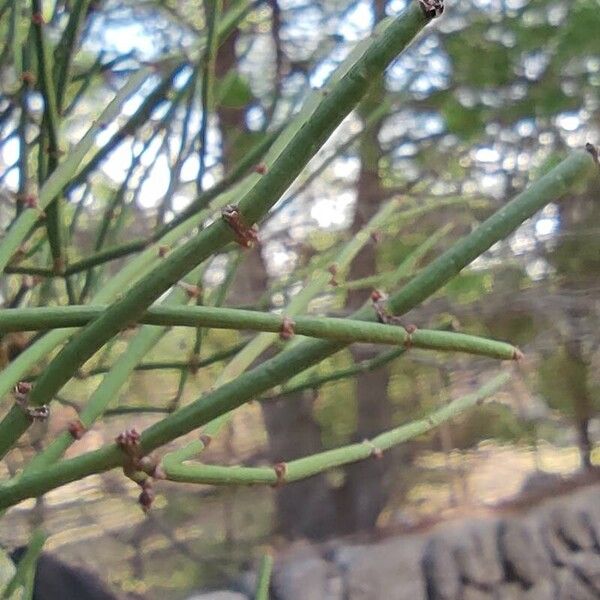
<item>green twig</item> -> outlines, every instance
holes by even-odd
[[[202,180],[205,174],[205,164],[207,153],[206,147],[209,116],[209,112],[213,109],[213,93],[215,65],[218,45],[216,31],[222,8],[222,0],[204,0],[203,5],[207,31],[207,42],[202,75],[201,100],[201,120],[199,132],[199,165],[196,180],[196,190],[199,195],[203,188]]]
[[[314,317],[295,317],[293,321],[287,317],[271,313],[206,306],[160,306],[149,308],[137,321],[148,325],[197,327],[256,331],[278,333],[285,338],[299,335],[348,343],[356,342],[389,344],[445,351],[459,351],[506,360],[517,359],[521,353],[513,346],[506,343],[454,332],[419,329],[409,333],[404,327],[342,318]],[[41,307],[5,310],[0,312],[0,333],[83,326],[105,314],[107,307],[83,305],[81,306]]]
[[[474,392],[457,399],[423,418],[390,430],[378,435],[372,439],[316,454],[292,461],[268,467],[217,466],[198,463],[183,463],[181,459],[189,460],[193,456],[189,448],[186,457],[175,452],[165,455],[161,464],[168,480],[190,483],[220,485],[279,485],[304,479],[333,468],[373,457],[379,458],[383,452],[395,446],[422,435],[480,403],[497,391],[511,379],[509,373],[502,373]],[[202,450],[202,442],[198,441],[195,448],[196,452]]]
[[[241,220],[250,226],[266,214],[340,123],[357,104],[367,91],[374,76],[384,71],[387,66],[412,40],[427,23],[428,19],[418,4],[411,4],[409,8],[397,18],[384,21],[374,37],[357,46],[345,62],[336,70],[330,84],[309,100],[299,119],[277,140],[283,145],[272,149],[281,153],[267,171],[240,201],[238,209]],[[142,312],[173,284],[207,258],[236,237],[230,225],[222,219],[204,229],[194,237],[168,255],[156,268],[137,283],[120,299],[74,337],[53,360],[40,377],[29,396],[29,401],[34,407],[48,403],[81,365],[124,327],[137,320]],[[30,424],[22,409],[14,407],[0,423],[0,457],[4,455]]]
[[[122,106],[126,101],[139,87],[148,76],[150,71],[146,69],[140,69],[119,91],[111,102],[82,138],[44,183],[39,192],[36,207],[24,210],[5,235],[0,243],[0,271],[3,271],[31,229],[40,217],[43,210],[61,193],[63,188],[71,179],[85,156],[93,144],[98,133],[118,115]]]
[[[256,587],[255,600],[269,600],[269,589],[273,565],[273,557],[271,553],[267,552],[263,556],[259,567],[257,585]]]
[[[17,566],[16,572],[4,591],[2,598],[10,598],[20,585],[23,587],[22,600],[31,600],[33,592],[33,586],[37,561],[47,538],[46,534],[38,530],[33,533],[30,539],[26,550],[19,562]]]
[[[580,182],[598,170],[590,154],[575,151],[553,169],[510,202],[423,270],[404,288],[387,303],[398,311],[410,311],[419,301],[425,289],[430,295],[442,287],[448,279],[445,269],[457,273],[494,244],[506,236],[545,205],[561,197],[575,181]],[[141,437],[141,451],[149,452],[215,419],[263,393],[343,348],[343,343],[307,340],[293,348],[286,350],[236,379],[209,393],[148,428]],[[49,490],[94,473],[106,471],[123,464],[126,459],[116,443],[22,477],[0,486],[0,509],[9,507],[24,499],[42,494]],[[356,319],[373,319],[372,308],[363,308],[352,316]],[[11,435],[11,429],[5,429],[6,435]],[[10,448],[13,439],[4,445]]]

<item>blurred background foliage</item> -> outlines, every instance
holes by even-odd
[[[507,340],[520,346],[527,356],[498,402],[472,412],[423,439],[389,453],[382,461],[354,465],[277,490],[218,490],[184,487],[161,491],[149,519],[144,519],[134,502],[135,488],[116,474],[94,477],[51,493],[42,501],[21,504],[0,526],[0,539],[7,544],[20,543],[43,517],[50,533],[48,546],[75,562],[106,566],[103,573],[115,588],[145,598],[182,597],[188,590],[222,581],[250,564],[261,544],[410,527],[426,517],[507,498],[536,470],[563,474],[592,467],[598,434],[599,372],[600,191],[597,187],[576,189],[561,205],[551,205],[486,254],[406,319],[422,327],[453,326],[463,331]],[[405,264],[407,277],[557,162],[567,149],[600,142],[600,4],[594,0],[448,0],[445,14],[396,61],[261,225],[261,247],[240,257],[237,251],[216,256],[202,273],[203,303],[280,309],[303,287],[315,265],[329,265],[336,249],[358,231],[387,197],[401,197],[401,208],[327,291],[310,304],[311,313],[345,314],[365,300],[374,286],[386,292],[386,274]],[[206,35],[205,8],[213,2],[150,0],[93,0],[88,3],[72,81],[65,90],[61,140],[67,151],[126,77],[148,63],[157,65],[154,73],[126,105],[117,125],[97,137],[98,164],[70,187],[64,219],[70,228],[69,265],[95,251],[143,238],[172,219],[289,120],[312,88],[317,88],[379,20],[404,9],[406,0],[224,2],[222,17],[236,10],[242,16],[218,48],[214,97],[202,99],[201,48]],[[210,459],[251,464],[289,459],[357,440],[423,414],[480,383],[495,365],[485,359],[439,355],[414,350],[379,367],[255,403],[240,411],[210,451]],[[29,34],[28,5],[0,1],[0,86],[0,227],[5,228],[13,217],[16,195],[28,190],[17,166],[24,139],[33,148],[43,113],[43,102],[37,90],[21,95],[18,67],[36,72],[34,56],[17,56],[10,43],[16,27],[23,39]],[[181,361],[181,368],[137,372],[111,405],[165,408],[187,402],[211,386],[224,363],[189,370],[189,359],[196,354],[196,332],[174,327],[143,361]],[[71,381],[60,400],[66,406],[8,457],[4,468],[13,473],[48,436],[59,430],[98,385],[97,375]],[[363,346],[336,354],[297,380],[318,379],[371,362],[380,350]],[[133,421],[140,427],[157,418],[151,413],[110,416],[72,451],[97,446]],[[57,277],[25,282],[22,305],[66,303],[65,287]],[[60,34],[76,0],[43,1],[52,52],[60,52]],[[77,293],[85,298],[129,258],[124,257],[72,279]],[[231,332],[202,333],[199,360],[227,349],[246,338]],[[117,360],[132,334],[127,332],[88,363],[84,374]],[[27,264],[48,269],[52,258],[39,233],[29,239]],[[0,282],[1,301],[8,305],[24,286],[23,276],[15,273]],[[5,362],[23,341],[7,336],[0,341]],[[26,159],[32,173],[39,165],[33,150]],[[500,462],[507,476],[490,477]],[[231,290],[223,284],[237,264]]]

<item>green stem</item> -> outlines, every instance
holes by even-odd
[[[267,213],[323,144],[365,94],[373,77],[384,71],[387,66],[412,40],[428,21],[418,2],[413,4],[397,18],[384,21],[373,38],[358,45],[348,58],[335,72],[330,85],[315,96],[311,96],[299,119],[282,136],[283,149],[269,169],[239,202],[239,211],[242,220],[251,225]],[[66,345],[45,370],[30,393],[29,401],[32,406],[39,406],[49,401],[71,377],[74,372],[102,346],[128,324],[137,320],[142,312],[174,283],[216,251],[235,238],[233,231],[224,220],[218,220],[171,253],[150,273],[136,284],[118,301],[80,332]],[[20,408],[14,406],[0,424],[0,457],[4,455],[31,423]]]
[[[78,39],[81,28],[86,16],[90,0],[76,0],[73,4],[69,14],[69,18],[60,40],[55,49],[55,61],[54,78],[57,83],[56,90],[56,103],[59,114],[61,114],[64,104],[64,100],[68,85],[70,82],[71,69],[74,55],[77,47]]]
[[[17,566],[16,572],[4,591],[2,598],[10,598],[20,585],[24,588],[21,598],[32,598],[33,586],[36,564],[47,538],[46,534],[40,530],[36,530],[32,535],[25,551]]]
[[[521,354],[514,346],[506,343],[454,332],[419,329],[410,334],[403,327],[342,318],[316,317],[295,317],[292,323],[293,334],[348,343],[357,342],[390,344],[445,351],[459,351],[511,361]],[[256,331],[277,333],[282,331],[289,318],[275,314],[254,311],[206,306],[155,306],[147,310],[137,321],[146,325],[179,326]],[[97,319],[107,312],[107,306],[77,306],[42,307],[0,310],[0,333],[56,328],[81,327]]]
[[[189,361],[156,361],[140,363],[134,369],[140,371],[161,370],[180,370],[184,368],[192,370],[198,369],[227,359],[239,352],[248,342],[245,341],[232,347],[214,354],[197,362]],[[104,373],[112,368],[108,366],[104,366],[91,369],[81,374],[80,377],[88,377]]]
[[[256,587],[255,600],[269,600],[269,589],[273,565],[273,557],[271,553],[268,552],[263,555],[259,568],[257,585]]]
[[[110,403],[118,397],[119,392],[130,376],[135,367],[142,359],[158,342],[166,331],[165,327],[144,326],[136,335],[111,369],[104,377],[83,408],[78,415],[79,420],[85,429],[89,429],[104,412]],[[53,463],[60,458],[75,440],[69,432],[63,432],[47,445],[42,452],[36,455],[26,467],[24,473]],[[176,288],[171,293],[165,302],[167,304],[175,304],[183,302],[187,297],[184,291]]]
[[[184,464],[180,458],[191,459],[190,452],[184,457],[176,453],[166,454],[161,464],[168,479],[172,481],[218,485],[254,485],[258,484],[273,485],[298,481],[336,467],[378,456],[383,452],[397,445],[424,434],[469,409],[481,403],[485,399],[496,392],[511,379],[509,373],[502,373],[474,392],[457,399],[423,418],[390,430],[378,435],[372,439],[316,454],[278,465],[266,467],[218,466],[198,463]],[[202,442],[198,441],[195,448],[197,452],[202,449]]]
[[[2,272],[41,215],[40,210],[44,210],[48,205],[61,192],[63,188],[71,179],[85,156],[94,143],[97,134],[117,116],[126,100],[137,90],[150,73],[150,69],[140,69],[119,91],[100,116],[85,134],[78,144],[70,151],[68,155],[46,180],[39,192],[38,199],[38,208],[28,208],[22,212],[3,238],[0,244],[0,270]]]
[[[38,77],[40,88],[44,101],[43,126],[43,133],[40,137],[40,155],[48,154],[47,168],[40,182],[55,170],[58,165],[58,158],[60,150],[59,135],[59,110],[57,104],[57,99],[50,61],[50,54],[45,35],[41,0],[32,0],[32,17],[35,46],[37,50],[38,70]],[[64,266],[62,224],[62,199],[59,193],[45,208],[46,217],[45,222],[54,264],[54,270],[58,273],[62,272]]]
[[[205,163],[207,152],[206,146],[209,114],[213,107],[213,90],[214,82],[215,62],[218,48],[216,30],[222,8],[222,0],[204,0],[203,4],[206,26],[208,30],[207,37],[207,44],[202,75],[201,102],[201,121],[199,133],[199,166],[196,179],[196,189],[199,195],[203,188],[202,180],[205,173]]]
[[[283,352],[234,380],[211,392],[152,426],[143,433],[141,443],[143,451],[149,452],[215,419],[263,393],[343,348],[343,344],[326,341],[308,341]],[[576,181],[580,181],[598,169],[588,153],[575,152],[473,231],[456,245],[464,250],[458,254],[450,250],[441,257],[451,257],[452,268],[459,271],[472,261],[472,248],[476,245],[482,253],[504,237],[549,202],[555,201]],[[11,506],[26,498],[37,496],[57,487],[92,474],[106,471],[123,464],[126,459],[115,443],[105,447],[59,463],[39,472],[8,482],[0,487],[0,509]],[[392,305],[402,305],[406,311],[412,308],[410,300],[419,297],[415,282],[435,292],[445,284],[445,278],[436,286],[431,284],[431,273],[439,270],[439,259],[422,270],[409,285],[410,297],[405,299],[405,288],[389,300]],[[373,319],[372,309],[365,308],[355,313],[354,318]]]

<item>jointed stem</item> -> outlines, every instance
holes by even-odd
[[[137,322],[149,325],[201,327],[259,331],[276,333],[283,332],[287,324],[293,328],[293,334],[348,343],[359,342],[399,345],[447,351],[460,351],[508,360],[519,357],[519,351],[510,344],[459,333],[420,329],[410,333],[403,327],[341,318],[313,317],[295,317],[293,322],[272,313],[205,306],[161,306],[150,307]],[[5,310],[0,312],[0,332],[84,326],[106,311],[106,306],[85,306],[47,307]]]

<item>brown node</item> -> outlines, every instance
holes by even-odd
[[[374,289],[371,293],[370,298],[373,303],[376,303],[384,299],[384,295],[380,290]]]
[[[30,382],[24,381],[19,381],[15,386],[14,390],[16,395],[20,397],[27,396],[32,389],[34,385]]]
[[[34,85],[36,81],[35,75],[30,71],[23,71],[21,75],[21,79],[23,83],[30,87]]]
[[[17,400],[17,403],[29,418],[33,421],[45,421],[49,418],[50,412],[48,405],[45,404],[40,406],[35,407],[31,407],[21,404]]]
[[[381,460],[383,457],[383,453],[382,449],[374,445],[370,440],[366,439],[363,442],[371,448],[371,456],[377,460]]]
[[[28,397],[33,385],[29,382],[21,381],[16,384],[14,390],[15,402],[30,420],[35,421],[44,421],[48,419],[49,415],[49,409],[48,405],[34,406],[28,406]]]
[[[135,428],[131,428],[119,433],[115,439],[115,441],[122,451],[131,457],[138,457],[141,436]]]
[[[189,299],[194,299],[199,298],[202,292],[202,288],[196,285],[193,285],[183,281],[178,283],[179,287],[184,290]]]
[[[443,0],[418,0],[425,15],[428,19],[432,19],[436,17],[441,16],[444,10],[444,4]]]
[[[166,245],[160,245],[158,248],[158,255],[160,258],[164,258],[169,252],[170,251],[170,247]]]
[[[597,148],[593,144],[588,142],[585,146],[586,152],[590,153],[596,164],[600,167],[600,156]]]
[[[523,352],[519,349],[515,347],[513,353],[513,360],[519,361],[523,359],[525,357],[524,356]]]
[[[144,513],[148,513],[150,509],[155,498],[155,493],[150,479],[147,479],[141,484],[142,490],[138,498],[138,501]]]
[[[287,470],[287,464],[284,462],[280,462],[273,465],[273,467],[276,477],[276,484],[272,487],[279,487],[285,484],[285,478]]]
[[[379,322],[385,324],[389,322],[389,316],[383,305],[384,295],[378,290],[373,290],[371,294],[371,299],[377,318]]]
[[[208,448],[212,440],[212,436],[208,434],[200,434],[199,438],[204,447],[204,449]]]
[[[413,324],[409,324],[409,325],[404,326],[404,328],[407,334],[407,338],[404,344],[407,349],[412,347],[413,343],[412,336],[417,330],[417,326]]]
[[[266,174],[268,170],[267,165],[263,162],[256,164],[254,168],[255,173],[262,175]]]
[[[236,238],[236,242],[241,246],[245,248],[249,248],[253,246],[259,241],[258,236],[258,229],[256,225],[249,226],[245,223],[237,206],[233,205],[227,205],[222,210],[222,218],[234,232]]]
[[[377,231],[373,231],[370,235],[371,239],[375,244],[379,244],[381,242],[382,236],[381,232]]]
[[[45,22],[43,16],[41,12],[33,12],[31,16],[31,20],[34,25],[43,25]]]
[[[329,284],[335,287],[338,286],[338,281],[337,283],[336,277],[338,273],[338,268],[336,264],[335,263],[330,265],[329,264],[328,271],[331,275],[331,280],[330,278]]]
[[[23,205],[27,208],[33,209],[37,209],[38,207],[38,201],[37,197],[32,194],[27,194],[22,197],[22,201]]]
[[[295,333],[294,329],[295,323],[291,318],[284,316],[282,322],[279,335],[280,338],[287,341],[293,337]]]
[[[69,434],[74,438],[72,439],[78,440],[82,438],[86,431],[86,429],[81,420],[78,419],[73,421],[69,422],[68,426],[68,430]]]

